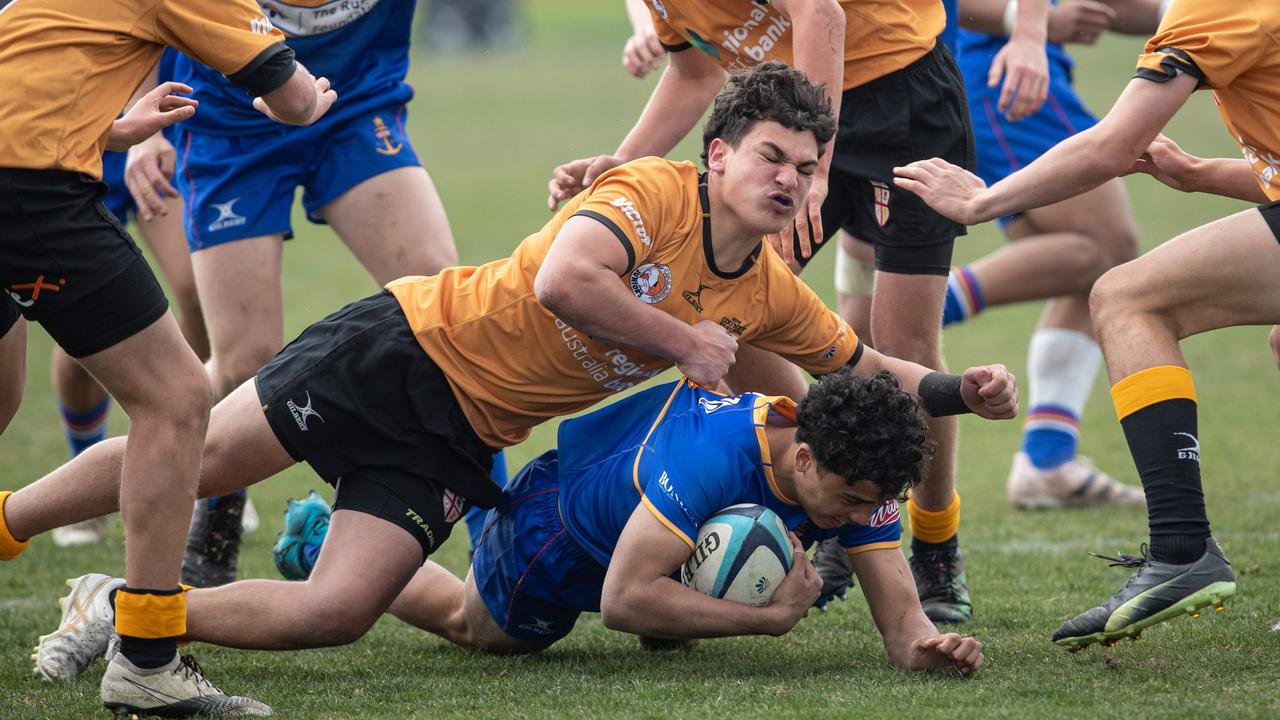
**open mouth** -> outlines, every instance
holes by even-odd
[[[776,209],[785,210],[789,210],[793,208],[795,203],[791,196],[780,192],[778,193],[774,193],[769,196]]]

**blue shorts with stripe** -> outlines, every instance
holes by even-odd
[[[549,450],[521,469],[505,489],[501,503],[490,513],[475,552],[472,569],[476,586],[491,616],[504,633],[543,648],[568,635],[581,612],[598,612],[606,569],[590,557],[569,535],[559,513],[560,486],[557,451]]]
[[[1049,57],[1050,79],[1047,99],[1037,113],[1016,122],[1010,121],[997,110],[1001,87],[990,88],[985,84],[991,60],[984,53],[962,52],[959,63],[965,80],[977,154],[977,174],[990,186],[1031,163],[1058,143],[1096,124],[1098,120],[1087,108],[1072,86],[1071,65],[1065,54]],[[1001,227],[1011,220],[1011,216],[1000,219]]]
[[[303,187],[303,205],[309,221],[323,223],[318,211],[350,189],[372,177],[403,167],[421,165],[405,129],[406,106],[396,103],[343,119],[324,118],[312,125],[244,136],[203,133],[180,126],[176,146],[180,169],[175,182],[185,204],[184,215],[189,248],[192,252],[232,241],[280,233],[292,238],[291,216],[296,188]]]

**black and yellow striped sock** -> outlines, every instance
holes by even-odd
[[[1181,564],[1192,562],[1203,555],[1210,532],[1200,475],[1196,398],[1191,373],[1185,368],[1177,366],[1158,366],[1134,373],[1115,384],[1111,391],[1116,410],[1144,488],[1149,520],[1151,557],[1158,561]]]
[[[121,637],[120,652],[134,665],[141,668],[153,668],[160,667],[171,661],[177,653],[178,638],[186,634],[186,604],[185,589],[180,587],[168,590],[138,589],[123,587],[114,593],[116,633]]]

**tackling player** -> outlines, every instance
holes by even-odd
[[[1098,281],[1090,295],[1093,318],[1113,383],[1112,396],[1146,494],[1151,544],[1142,557],[1122,555],[1115,564],[1136,568],[1135,576],[1104,604],[1067,621],[1054,635],[1055,642],[1075,648],[1135,635],[1147,626],[1210,604],[1219,605],[1237,589],[1229,563],[1211,536],[1201,487],[1195,392],[1190,372],[1178,346],[1179,339],[1220,327],[1280,322],[1280,187],[1275,182],[1280,169],[1280,97],[1274,81],[1280,68],[1273,39],[1280,33],[1280,6],[1246,0],[1215,3],[1174,2],[1138,60],[1138,71],[1107,116],[1094,127],[1060,143],[1030,165],[987,189],[976,176],[936,158],[897,169],[898,183],[956,221],[970,224],[1055,202],[1085,192],[1127,172],[1144,171],[1178,190],[1215,193],[1265,204],[1187,232],[1142,257],[1111,270]],[[1198,87],[1212,89],[1226,126],[1243,150],[1244,159],[1205,159],[1188,156],[1159,132]]]
[[[877,279],[872,323],[873,345],[883,352],[936,368],[942,367],[938,324],[954,240],[965,229],[934,212],[910,194],[892,189],[892,167],[912,158],[941,154],[960,164],[972,165],[973,149],[962,79],[949,51],[937,41],[947,18],[939,0],[778,0],[767,4],[748,0],[650,0],[652,23],[671,58],[643,113],[613,155],[576,160],[556,168],[549,183],[551,208],[577,193],[608,168],[639,157],[665,155],[696,124],[729,72],[772,59],[790,63],[828,91],[839,121],[837,134],[813,171],[813,188],[805,205],[775,240],[784,260],[806,264],[813,244],[847,224],[876,246]],[[908,508],[913,530],[913,550],[923,561],[913,565],[928,615],[936,621],[966,621],[972,614],[958,544],[959,500],[954,488],[956,421],[945,417],[930,423],[939,450],[925,480],[915,489]],[[789,394],[798,390],[777,380],[794,371],[771,356],[748,349],[728,380],[730,387]],[[1022,113],[1043,97],[1044,55],[1039,49],[1038,66],[1014,53],[1018,44],[998,60],[1017,80],[1005,84],[1013,112]],[[1045,3],[1027,2],[1026,13],[1044,12]],[[959,588],[943,595],[937,588]]]
[[[126,531],[126,582],[117,593],[116,629],[122,639],[121,651],[102,678],[101,699],[110,708],[143,713],[267,714],[270,709],[249,699],[227,697],[207,682],[193,662],[177,657],[176,638],[185,632],[186,600],[177,583],[179,551],[195,486],[210,397],[208,382],[198,359],[183,339],[157,281],[122,225],[102,205],[102,152],[123,149],[194,113],[197,102],[171,94],[191,90],[180,83],[165,83],[141,97],[122,118],[116,119],[168,44],[225,71],[283,121],[306,125],[323,115],[335,98],[324,78],[317,80],[293,60],[292,53],[255,4],[243,1],[201,5],[165,0],[89,3],[66,0],[16,0],[0,8],[0,112],[5,128],[0,134],[0,282],[8,296],[0,306],[0,377],[5,377],[1,429],[21,398],[26,332],[18,317],[40,322],[58,344],[97,378],[130,416],[133,433],[106,506],[122,508]],[[25,548],[2,526],[9,493],[0,491],[0,558],[13,558]]]
[[[676,365],[699,385],[714,386],[726,374],[740,340],[782,355],[818,375],[849,366],[862,375],[890,369],[934,416],[972,411],[989,418],[1009,418],[1017,411],[1015,382],[1001,365],[970,368],[961,376],[947,375],[868,349],[785,265],[761,237],[790,223],[804,201],[821,148],[835,127],[820,89],[780,63],[768,63],[736,78],[718,100],[704,134],[707,172],[701,179],[694,165],[649,158],[611,170],[518,246],[512,256],[478,267],[451,267],[435,277],[407,277],[311,326],[257,374],[214,408],[201,467],[203,497],[239,490],[304,460],[337,490],[328,546],[308,583],[246,581],[188,593],[188,637],[238,647],[289,649],[349,642],[362,635],[388,607],[470,504],[493,507],[502,495],[487,478],[493,450],[519,442],[540,422],[583,409]],[[4,506],[0,538],[6,545],[112,507],[124,442],[119,437],[94,446],[66,466],[9,497]],[[48,677],[66,677],[103,650],[78,633],[60,633],[42,642],[37,667]],[[95,613],[108,607],[105,590],[79,604]]]
[[[252,108],[250,98],[210,67],[181,56],[174,65],[174,78],[193,87],[203,110],[180,128],[174,145],[164,136],[153,137],[134,151],[150,166],[154,157],[178,150],[181,168],[172,181],[185,200],[185,229],[212,350],[208,366],[216,400],[251,378],[285,343],[281,278],[284,241],[293,236],[291,215],[297,188],[303,188],[302,205],[310,222],[328,224],[379,286],[409,274],[431,275],[458,262],[444,207],[405,130],[406,112],[414,89],[405,81],[416,2],[320,3],[307,0],[277,0],[259,3],[273,24],[285,34],[302,64],[334,79],[343,99],[319,122],[304,128],[281,128]],[[234,580],[245,496],[201,500],[194,518],[183,563],[183,582],[207,587]],[[134,177],[130,187],[139,206],[159,210],[169,178]]]

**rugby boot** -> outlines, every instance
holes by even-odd
[[[1044,470],[1036,467],[1025,452],[1018,451],[1014,456],[1007,482],[1007,494],[1010,501],[1021,509],[1033,509],[1109,505],[1145,505],[1145,495],[1140,487],[1122,484],[1097,468],[1088,457],[1078,456],[1055,468]]]
[[[922,607],[927,617],[936,624],[960,624],[972,619],[973,610],[965,574],[963,557],[958,548],[931,551],[915,552],[909,561]]]
[[[35,664],[34,672],[49,681],[68,680],[73,678],[104,654],[114,633],[114,609],[111,602],[111,592],[124,585],[124,579],[91,572],[83,576],[67,580],[65,584],[71,590],[67,596],[58,600],[62,610],[59,627],[52,633],[40,637],[31,657]]]
[[[237,716],[270,716],[272,712],[269,706],[249,698],[227,695],[210,682],[191,655],[176,656],[167,665],[152,669],[143,669],[135,666],[119,653],[109,663],[100,685],[100,696],[104,706],[119,717],[136,716],[187,717],[198,715],[208,717]]]
[[[273,549],[273,559],[278,570],[288,580],[306,580],[313,569],[327,532],[331,514],[330,507],[316,491],[312,490],[307,497],[300,500],[289,499],[284,515],[284,530],[278,534],[276,543]]]
[[[1136,568],[1136,572],[1123,587],[1104,604],[1089,610],[1067,621],[1053,634],[1052,641],[1074,651],[1095,643],[1114,645],[1119,638],[1128,637],[1135,639],[1146,628],[1182,614],[1199,617],[1199,610],[1212,605],[1219,611],[1225,610],[1225,599],[1235,594],[1236,584],[1230,564],[1213,538],[1208,538],[1205,553],[1195,562],[1184,564],[1170,564],[1151,559],[1146,547],[1142,546],[1142,557],[1120,553],[1118,557],[1096,555],[1116,567]]]
[[[194,509],[182,566],[182,582],[195,587],[212,587],[234,582],[242,529],[242,516],[247,493],[242,490],[222,497],[202,499],[196,502]]]
[[[813,602],[813,607],[825,611],[828,603],[837,598],[843,601],[847,596],[848,589],[854,586],[853,567],[847,551],[836,539],[832,538],[819,543],[813,558],[813,564],[822,582],[822,586],[819,597]]]
[[[59,547],[70,547],[100,542],[104,537],[108,524],[109,516],[103,516],[57,528],[52,531],[53,542]]]

